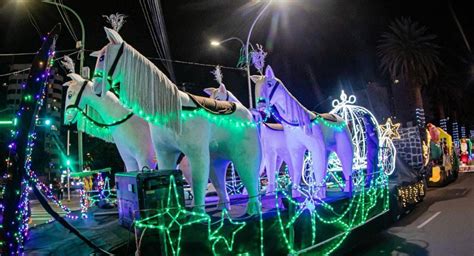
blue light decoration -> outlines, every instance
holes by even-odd
[[[444,119],[440,119],[440,126],[444,131],[448,131],[447,127],[447,123],[449,118],[442,118]]]
[[[467,138],[466,135],[466,130],[465,126],[461,126],[461,138]]]
[[[459,148],[460,143],[459,142],[459,126],[457,121],[454,121],[452,124],[452,130],[453,140],[455,147],[455,148]]]
[[[423,108],[416,108],[415,113],[416,111],[416,120],[418,127],[422,128],[426,127],[425,113]]]
[[[42,45],[33,61],[26,84],[22,84],[23,97],[18,111],[16,115],[17,121],[17,126],[11,131],[12,141],[8,146],[9,151],[9,155],[6,161],[7,166],[7,170],[4,175],[6,183],[4,197],[5,201],[4,210],[4,219],[1,232],[3,237],[2,252],[5,255],[22,255],[24,249],[23,245],[28,234],[28,222],[30,211],[28,196],[31,186],[37,186],[43,190],[47,187],[44,184],[40,183],[32,168],[32,155],[36,139],[35,124],[39,118],[38,115],[46,96],[45,91],[50,75],[50,68],[53,64],[54,51],[57,37],[57,31],[60,26],[56,26],[45,38]],[[48,197],[51,198],[52,194],[49,190],[45,190]]]

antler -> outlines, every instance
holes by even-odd
[[[117,14],[111,14],[107,16],[108,15],[102,15],[106,20],[112,27],[112,29],[118,32],[126,21],[125,20],[125,19],[127,16],[123,14],[115,13]]]
[[[66,56],[68,55],[64,56],[63,61],[61,61],[61,63],[66,69],[67,70],[71,73],[75,73],[75,64],[73,60],[68,56]]]
[[[223,76],[220,65],[217,65],[215,69],[216,70],[214,70],[210,72],[214,75],[215,79],[219,84],[219,86],[222,82]]]
[[[257,50],[255,50],[251,52],[251,56],[252,62],[255,68],[258,70],[261,75],[263,75],[263,69],[265,65],[265,58],[267,54],[263,49],[263,46],[258,44],[256,46]]]

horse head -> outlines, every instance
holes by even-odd
[[[101,50],[93,52],[89,55],[97,58],[94,75],[93,76],[93,88],[96,95],[101,96],[105,95],[105,92],[111,88],[112,88],[116,81],[114,81],[114,71],[115,67],[121,56],[121,50],[123,53],[124,41],[117,31],[104,27],[105,32],[109,42],[108,44],[104,46]]]
[[[73,80],[67,82],[62,85],[68,88],[66,94],[65,110],[66,109],[64,120],[64,124],[70,124],[75,122],[77,117],[78,112],[78,108],[80,109],[84,109],[86,104],[85,100],[83,100],[83,95],[86,90],[91,90],[91,82],[85,79],[79,75],[74,73],[69,73],[71,74],[66,75]]]
[[[205,87],[204,92],[210,96],[210,98],[217,100],[224,101],[229,101],[229,93],[223,83],[220,83],[220,86],[217,88],[212,87],[206,88]]]
[[[271,66],[267,65],[264,76],[256,75],[251,76],[251,80],[255,83],[255,93],[257,109],[261,110],[267,108],[271,106],[280,104],[285,101],[281,99],[281,94],[275,92],[281,84],[280,80],[275,76]]]

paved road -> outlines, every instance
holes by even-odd
[[[47,222],[52,219],[50,215],[45,211],[41,205],[38,200],[34,199],[30,201],[30,205],[32,210],[31,213],[32,216],[31,221],[29,225],[33,226]],[[71,201],[69,202],[65,199],[61,202],[72,210],[75,210],[80,209],[80,197],[78,192],[75,191],[71,193]],[[50,204],[54,210],[62,216],[66,215],[65,214],[64,211],[57,206],[51,203]],[[67,196],[66,194],[65,197]]]
[[[457,181],[443,188],[430,188],[425,199],[418,207],[387,230],[374,236],[366,243],[356,248],[351,255],[399,255],[462,256],[474,256],[474,173],[461,174]]]

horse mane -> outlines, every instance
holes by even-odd
[[[309,127],[313,114],[302,105],[289,91],[280,80],[276,79],[278,80],[276,81],[280,83],[280,87],[285,91],[285,95],[286,111],[292,118],[292,121],[296,121],[300,126],[307,126]]]
[[[152,123],[164,125],[179,133],[181,132],[181,124],[180,120],[181,114],[181,101],[179,95],[179,91],[175,84],[149,60],[131,46],[124,42],[124,52],[118,64],[118,69],[121,75],[120,100],[135,113]]]
[[[79,112],[77,118],[77,129],[82,132],[110,143],[114,143],[113,137],[109,128],[107,127],[100,127],[89,121],[83,116],[81,112]],[[101,123],[105,123],[99,114],[97,110],[90,106],[86,104],[86,112],[88,116],[92,118],[92,119]]]

